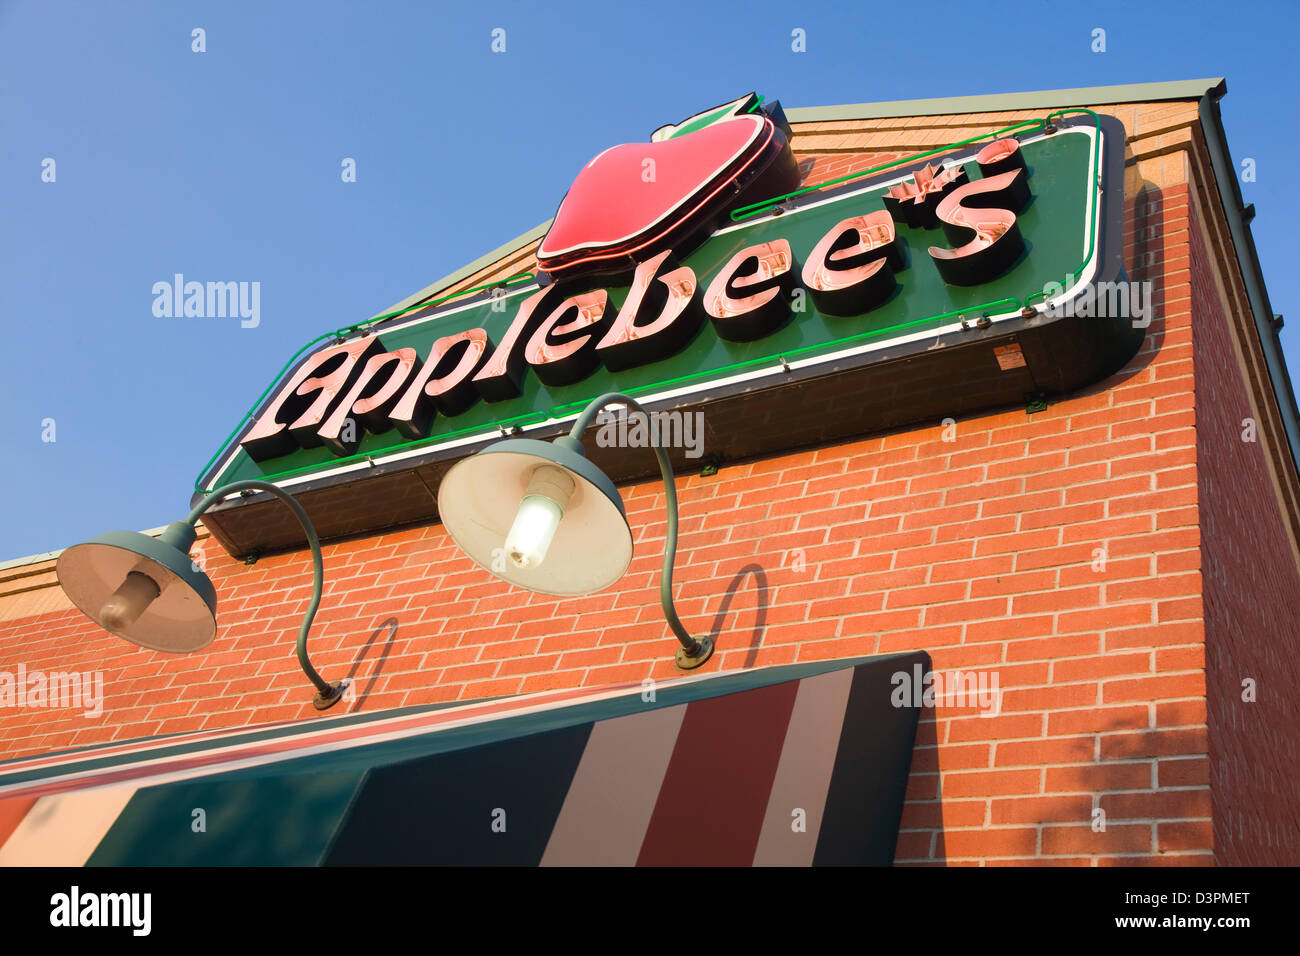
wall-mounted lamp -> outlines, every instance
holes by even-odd
[[[314,562],[313,592],[297,638],[297,655],[300,665],[318,692],[312,702],[319,711],[330,707],[342,698],[345,682],[326,682],[310,664],[306,649],[306,637],[320,601],[323,582],[323,563],[316,531],[300,504],[286,492],[267,482],[246,479],[221,486],[203,498],[184,520],[169,524],[157,539],[145,534],[113,530],[62,551],[55,568],[59,584],[78,609],[112,633],[147,649],[184,654],[202,649],[213,640],[216,630],[216,591],[207,575],[192,562],[188,553],[196,538],[195,525],[206,508],[234,493],[246,490],[268,492],[287,503],[305,530]]]
[[[447,473],[438,491],[439,512],[450,536],[472,559],[505,581],[545,594],[565,596],[598,592],[620,579],[630,564],[634,544],[621,497],[610,478],[586,458],[579,438],[602,409],[614,403],[644,414],[644,409],[632,398],[612,392],[594,400],[579,416],[570,433],[550,443],[531,439],[505,439],[458,463]],[[304,509],[291,495],[267,481],[242,480],[219,487],[201,499],[184,520],[169,524],[158,538],[136,532],[110,531],[63,551],[55,567],[59,584],[77,608],[111,633],[144,648],[173,653],[192,653],[209,645],[216,634],[216,592],[208,576],[189,558],[198,519],[210,506],[239,491],[265,491],[289,505],[305,531],[313,560],[313,592],[298,633],[296,648],[299,664],[317,691],[312,704],[321,711],[341,700],[346,682],[326,682],[309,662],[305,643],[323,591],[323,565],[318,536]],[[679,669],[694,669],[709,660],[714,648],[711,638],[694,639],[680,622],[672,598],[672,573],[676,550],[678,512],[673,471],[665,451],[655,446],[666,492],[667,526],[660,594],[665,617],[681,645],[674,658]]]
[[[548,442],[531,439],[503,439],[454,465],[443,479],[438,490],[438,509],[445,528],[459,547],[475,562],[507,582],[544,594],[567,596],[601,591],[621,578],[630,564],[633,549],[632,534],[619,493],[608,476],[585,457],[580,437],[602,409],[614,403],[645,415],[642,405],[626,395],[610,392],[592,401],[577,419],[569,434]],[[673,603],[672,576],[677,540],[678,509],[672,468],[664,449],[654,446],[665,486],[667,521],[660,598],[669,625],[681,644],[674,659],[680,669],[694,669],[707,661],[715,649],[711,638],[694,639],[681,623]]]

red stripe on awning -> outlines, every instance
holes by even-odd
[[[800,681],[790,681],[731,695],[691,702],[687,709],[637,863],[641,866],[680,865],[748,866],[752,864]]]

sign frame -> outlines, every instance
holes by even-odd
[[[751,367],[717,379],[718,368],[639,390],[638,401],[652,410],[707,407],[743,396],[751,403],[771,384],[783,388],[876,366],[915,363],[927,354],[954,353],[980,342],[986,354],[1024,337],[1062,339],[1049,353],[1084,355],[1074,374],[1062,367],[1044,376],[1042,354],[1034,360],[1036,392],[1047,395],[1073,390],[1115,372],[1135,354],[1144,334],[1123,316],[1081,321],[1066,306],[1093,284],[1124,280],[1123,257],[1123,127],[1117,120],[1081,108],[1055,112],[1037,123],[1021,123],[1009,130],[1039,125],[1024,141],[1050,135],[1084,135],[1092,138],[1094,183],[1085,220],[1090,251],[1067,287],[1049,301],[1031,293],[1024,299],[1005,299],[974,309],[911,320],[906,325],[920,325],[947,317],[953,320],[940,327],[837,349],[834,341],[799,350],[819,352],[805,357],[791,351],[741,363]],[[304,473],[275,473],[266,478],[310,500],[312,494],[366,478],[450,463],[509,433],[540,439],[561,433],[587,402],[577,401],[453,432],[436,435],[314,466]],[[744,229],[790,208],[806,209],[907,180],[937,154],[949,162],[968,162],[988,142],[1006,135],[1004,129],[892,163],[885,173],[875,170],[768,201],[765,209],[744,208],[713,235]],[[269,495],[227,501],[209,511],[209,524],[225,548],[235,554],[295,545],[290,528],[260,544],[222,530],[226,512],[250,508]],[[196,497],[217,484],[239,451],[236,440],[275,399],[270,388],[198,477]],[[430,313],[387,318],[359,327],[362,334],[391,331],[483,305],[493,294],[482,290],[467,299],[445,305]],[[615,480],[631,480],[653,472],[653,456],[623,455],[648,461],[611,468]],[[513,286],[503,293],[511,298],[534,292],[539,286],[521,277],[512,277]],[[994,406],[951,402],[951,416]],[[437,518],[433,510],[399,523],[426,523]],[[812,433],[809,442],[836,440],[830,433]],[[882,422],[875,432],[908,423],[899,419]],[[333,528],[335,534],[361,533],[366,527]],[[712,376],[698,385],[680,379]],[[285,368],[278,380],[285,382],[294,370]],[[1001,353],[993,367],[1006,371]],[[674,463],[690,468],[700,463],[680,460]]]

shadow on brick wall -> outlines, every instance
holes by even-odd
[[[733,598],[748,577],[752,575],[757,591],[757,596],[755,608],[755,623],[749,640],[748,651],[743,668],[751,668],[755,662],[765,634],[767,614],[770,599],[766,571],[762,566],[756,563],[751,563],[741,568],[728,584],[720,606],[708,634],[716,642],[722,633]],[[729,649],[720,645],[719,650]]]
[[[387,631],[388,635],[376,660],[376,665],[365,684],[364,688],[357,691],[352,695],[353,705],[351,709],[359,709],[372,691],[382,671],[385,662],[393,646],[398,627],[397,617],[390,617],[378,626],[362,647],[357,657],[353,662],[345,678],[350,688],[361,665],[366,659],[368,651],[383,632]]]

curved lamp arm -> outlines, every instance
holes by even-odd
[[[675,655],[677,666],[683,669],[690,669],[700,666],[713,654],[713,640],[708,637],[696,640],[685,628],[676,612],[673,597],[672,580],[678,536],[678,507],[673,470],[669,458],[661,445],[657,444],[653,448],[660,467],[665,489],[667,518],[666,523],[666,536],[660,587],[661,604],[670,627],[682,646]],[[611,392],[594,399],[577,418],[568,436],[570,440],[580,443],[581,436],[605,407],[612,404],[618,404],[644,415],[648,415],[643,406],[631,397],[621,393]]]
[[[215,489],[196,504],[185,520],[191,526],[195,525],[200,517],[210,506],[235,492],[246,490],[264,491],[280,499],[288,505],[305,531],[313,560],[313,586],[312,595],[298,633],[296,651],[300,666],[317,690],[313,705],[319,710],[326,709],[341,700],[345,686],[344,682],[326,682],[310,663],[306,647],[307,636],[320,602],[323,585],[323,561],[317,534],[305,511],[296,499],[275,485],[263,481],[250,479],[232,482]]]

